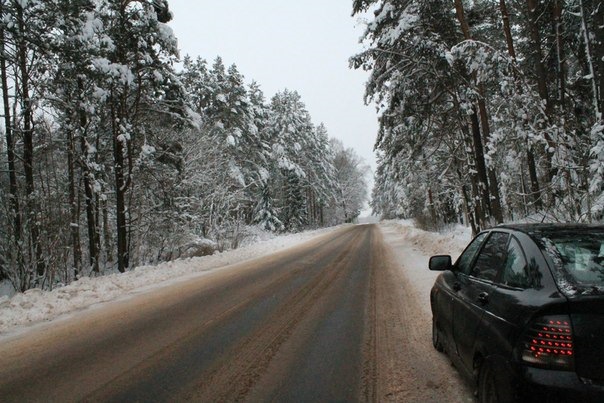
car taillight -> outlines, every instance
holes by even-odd
[[[529,328],[523,341],[522,352],[521,358],[525,362],[532,365],[554,369],[572,370],[574,366],[573,334],[570,319],[567,315],[556,315],[554,316],[547,316],[536,319]]]

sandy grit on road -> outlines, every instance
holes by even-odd
[[[438,253],[459,254],[466,239],[455,239],[423,233],[411,228],[391,223],[379,225],[385,242],[376,242],[376,247],[383,249],[377,256],[384,256],[376,268],[375,280],[377,343],[378,401],[403,402],[474,402],[472,390],[462,379],[445,355],[437,352],[431,344],[431,315],[429,303],[429,291],[437,275],[427,269],[427,255]]]

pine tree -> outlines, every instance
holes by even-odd
[[[345,148],[341,141],[332,139],[330,148],[333,150],[333,160],[334,180],[337,190],[335,197],[335,210],[331,219],[333,223],[344,222],[352,222],[359,216],[361,211],[368,196],[367,189],[366,176],[369,168],[365,166],[361,159],[352,148]]]
[[[313,128],[310,117],[298,93],[285,90],[273,96],[271,103],[271,112],[269,126],[269,140],[272,150],[271,157],[275,164],[279,173],[281,191],[279,208],[282,214],[281,219],[288,231],[300,230],[307,222],[306,197],[303,180],[307,179],[307,174],[304,169],[305,153],[309,139],[312,134]]]
[[[267,184],[262,186],[262,190],[258,204],[256,208],[255,214],[253,222],[258,224],[263,229],[274,232],[282,231],[284,229],[284,225],[278,217],[279,215],[273,204],[273,196],[271,195],[270,186]]]
[[[463,219],[477,230],[490,223],[490,214],[499,219],[497,194],[501,202],[501,212],[509,219],[544,211],[559,220],[591,220],[600,216],[604,206],[603,192],[601,100],[602,74],[602,5],[600,1],[500,2],[482,1],[466,2],[357,0],[352,5],[357,14],[375,6],[375,17],[369,22],[365,38],[368,49],[350,59],[353,67],[372,71],[366,89],[367,101],[376,102],[381,111],[377,148],[380,153],[373,206],[385,214],[416,216],[428,205],[427,213],[435,219],[450,221]]]
[[[285,170],[284,176],[285,176],[284,192],[283,203],[284,201],[283,214],[283,222],[285,230],[292,232],[298,232],[304,229],[308,222],[308,212],[306,206],[306,199],[304,194],[300,176],[294,170]]]
[[[106,34],[115,46],[108,48],[106,53],[93,61],[93,65],[103,76],[100,87],[106,91],[106,107],[109,112],[113,149],[114,188],[116,197],[117,262],[119,271],[123,272],[130,266],[131,216],[129,215],[131,198],[129,197],[132,185],[135,150],[143,143],[138,121],[142,117],[141,110],[152,107],[157,101],[157,89],[166,83],[157,78],[168,78],[172,73],[171,62],[177,54],[176,41],[163,25],[170,12],[162,8],[159,13],[154,2],[119,2],[104,0],[96,7],[101,14],[99,18],[106,28]]]

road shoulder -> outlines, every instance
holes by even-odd
[[[382,242],[377,242],[376,256],[381,256],[380,261],[376,268],[377,344],[378,374],[378,401],[433,402],[474,402],[472,392],[459,375],[446,356],[435,351],[431,343],[431,315],[429,303],[429,290],[436,276],[427,269],[428,258],[413,241],[409,240],[404,231],[397,230],[396,224],[379,224]]]

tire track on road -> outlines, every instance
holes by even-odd
[[[377,354],[377,300],[376,277],[380,259],[380,254],[376,254],[376,242],[375,229],[371,232],[370,244],[369,277],[368,294],[365,311],[365,318],[364,343],[362,352],[363,358],[360,397],[362,401],[369,402],[374,402],[378,401],[378,372],[377,363],[378,359]]]
[[[334,257],[327,255],[315,263],[324,267],[311,281],[285,301],[279,309],[267,318],[267,325],[257,329],[229,352],[228,356],[223,359],[225,364],[213,369],[211,374],[206,374],[204,383],[196,385],[196,391],[184,396],[189,399],[220,402],[225,401],[242,401],[264,372],[279,349],[281,345],[287,341],[298,325],[312,308],[337,280],[349,265],[354,256],[351,250],[356,250],[362,240],[362,234],[356,230],[351,240],[347,240],[347,247]]]

